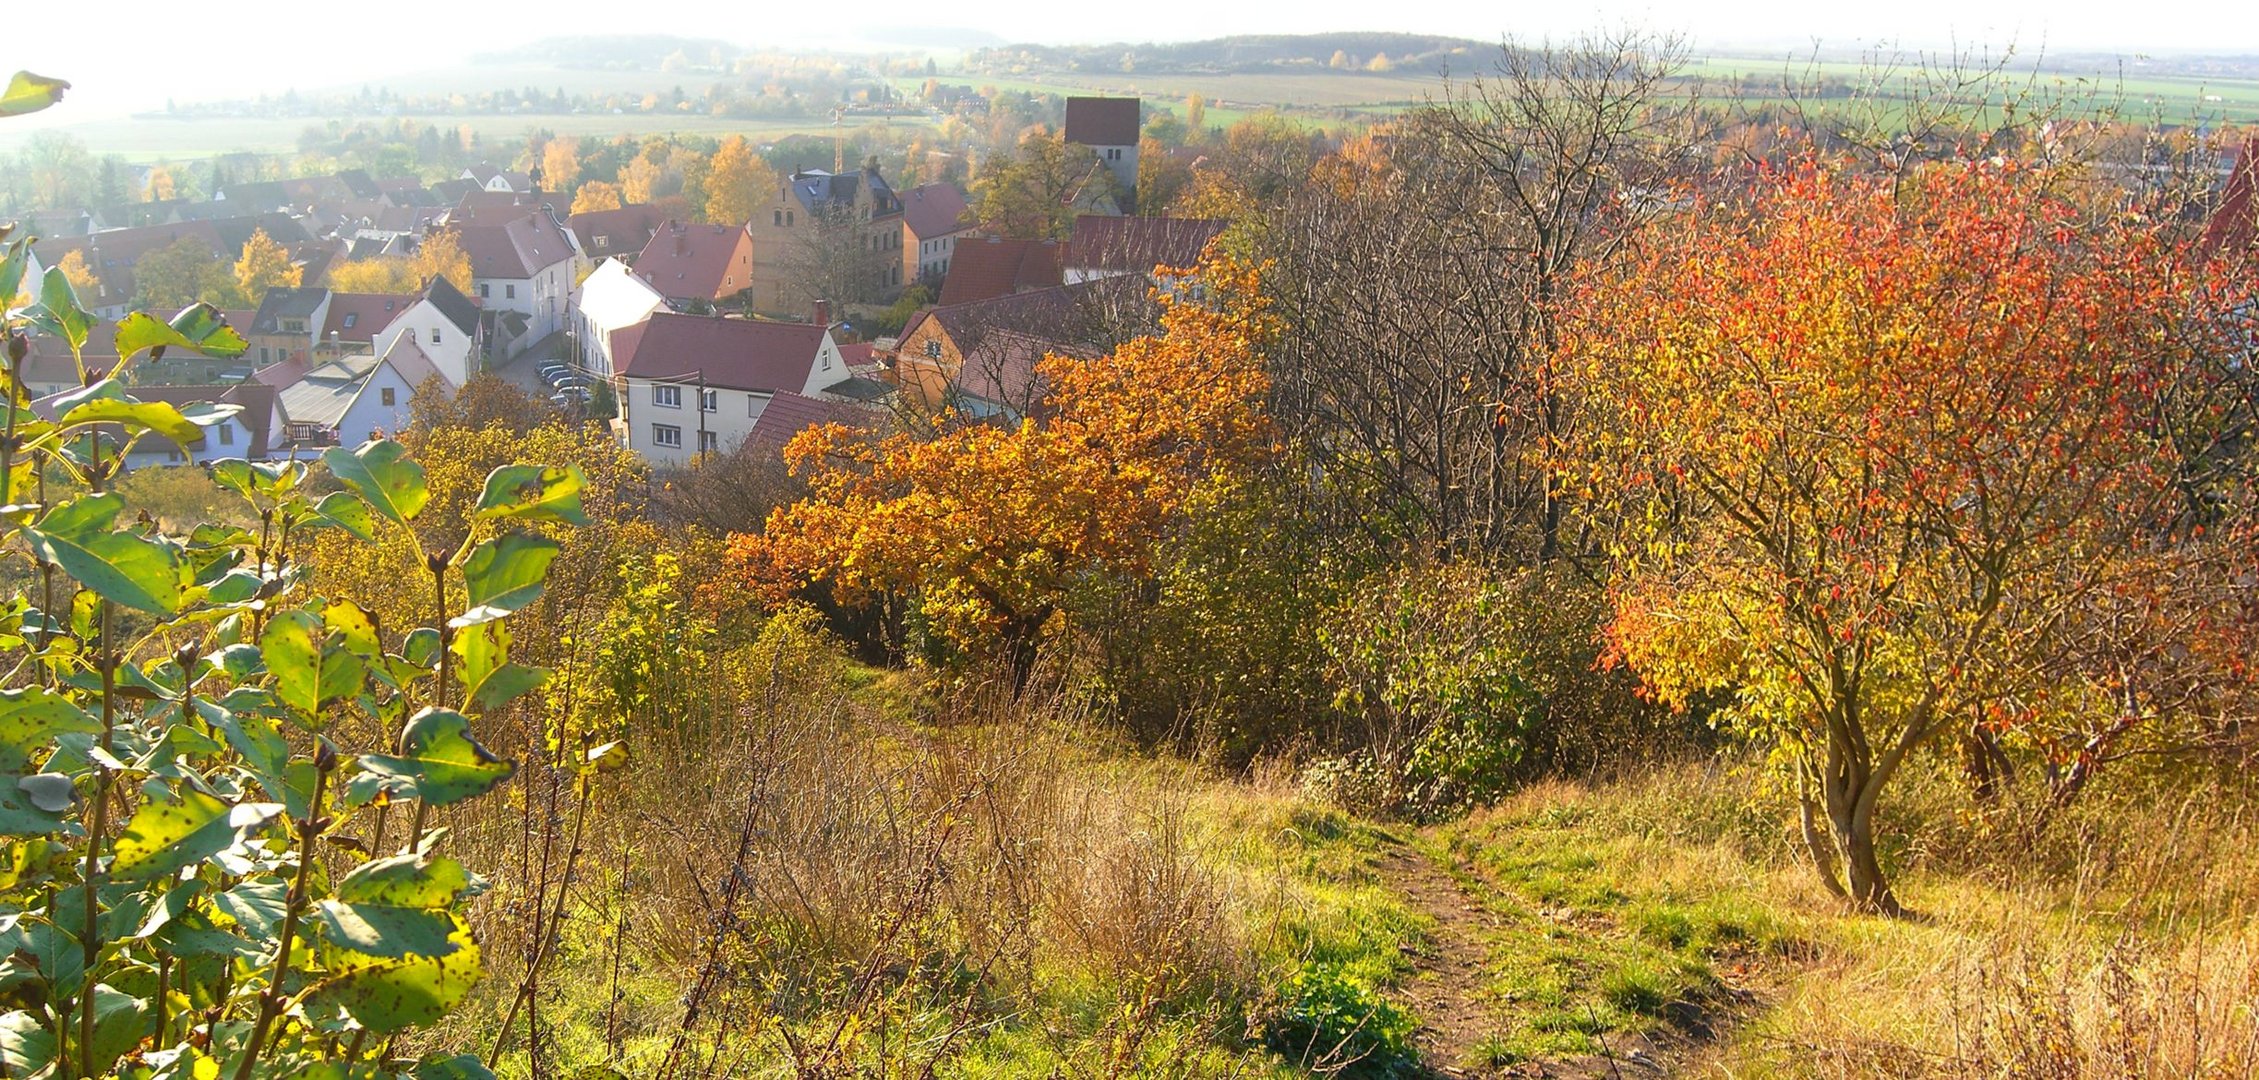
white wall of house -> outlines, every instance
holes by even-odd
[[[337,423],[339,445],[355,446],[373,437],[380,430],[388,436],[395,435],[408,425],[414,389],[391,363],[383,362],[372,370],[361,389]]]
[[[126,468],[133,469],[188,464],[204,464],[218,459],[247,457],[251,448],[251,431],[239,416],[231,416],[207,428],[202,445],[184,448],[156,435],[146,436],[137,443],[134,451],[126,456]]]
[[[417,345],[458,388],[466,383],[474,369],[473,338],[458,327],[428,299],[421,299],[404,310],[373,338],[372,351],[379,356],[387,354],[402,335],[411,333]]]
[[[572,258],[568,256],[540,270],[531,279],[493,278],[477,277],[474,282],[474,295],[489,309],[521,312],[528,316],[528,345],[566,327],[572,281]]]
[[[707,386],[707,408],[699,409],[697,378],[659,380],[625,377],[621,403],[626,446],[657,466],[687,466],[700,451],[702,425],[705,451],[728,453],[742,444],[777,389],[789,390],[808,396],[848,377],[844,360],[828,332],[823,338],[807,378],[802,386],[759,389]]]
[[[581,347],[580,365],[607,378],[615,371],[611,339],[613,333],[640,323],[665,306],[664,298],[617,259],[607,259],[579,285],[572,305],[576,334]]]

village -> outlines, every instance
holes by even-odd
[[[479,376],[498,376],[570,416],[607,425],[619,442],[660,468],[742,451],[772,455],[804,427],[827,422],[878,428],[900,408],[1008,423],[1039,414],[1045,395],[1035,363],[1048,353],[1089,357],[1156,327],[1155,268],[1192,266],[1224,221],[1125,214],[1121,193],[1137,192],[1142,103],[1136,98],[1068,99],[1062,139],[1089,150],[1092,179],[1073,188],[1060,212],[1072,220],[1065,240],[1016,238],[980,217],[957,182],[931,181],[898,190],[875,162],[790,169],[744,221],[690,221],[647,203],[572,212],[565,197],[544,190],[539,173],[478,164],[447,181],[375,180],[365,171],[224,185],[208,200],[142,202],[117,210],[45,211],[26,223],[45,238],[33,258],[71,269],[81,305],[104,320],[122,319],[137,296],[136,270],[188,247],[223,265],[259,257],[287,259],[290,280],[221,313],[251,344],[242,359],[225,363],[185,357],[137,363],[125,375],[144,399],[223,402],[241,407],[197,445],[138,443],[129,465],[301,459],[402,431],[423,399],[452,397]],[[120,366],[105,326],[95,328],[80,360],[54,337],[35,337],[23,376],[35,394],[56,395]],[[332,268],[362,260],[404,262],[440,249],[470,266],[468,289],[439,272],[420,275],[412,292],[355,292],[330,282]],[[859,314],[887,306],[914,285],[928,298],[894,334],[868,333]]]

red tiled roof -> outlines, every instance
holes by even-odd
[[[583,251],[589,258],[599,260],[608,256],[631,256],[641,251],[663,224],[666,216],[650,204],[633,204],[610,210],[590,211],[572,214],[568,220],[568,226],[580,241]]]
[[[964,196],[953,184],[937,182],[917,186],[901,194],[905,223],[913,235],[921,239],[932,239],[970,227],[963,221],[968,205]]]
[[[749,286],[751,273],[751,240],[742,227],[730,225],[689,224],[671,220],[651,237],[634,262],[632,272],[664,297],[721,300]]]
[[[808,397],[789,391],[779,391],[770,398],[745,439],[747,446],[781,447],[800,431],[812,426],[834,422],[865,428],[877,426],[880,416],[871,409]]]
[[[1141,101],[1135,98],[1090,97],[1071,97],[1066,100],[1064,131],[1065,140],[1087,146],[1125,146],[1138,144],[1140,135]]]
[[[554,220],[545,211],[523,211],[503,224],[479,224],[462,226],[458,230],[461,246],[470,257],[474,275],[479,277],[528,279],[542,269],[570,258],[572,253],[570,243]]]
[[[1207,243],[1225,229],[1224,221],[1157,217],[1122,217],[1078,215],[1065,253],[1064,266],[1074,269],[1089,269],[1148,274],[1158,265],[1185,267],[1197,263]]]
[[[968,237],[956,241],[938,302],[944,305],[968,303],[1061,284],[1061,247],[1054,241],[1014,240],[989,237]]]
[[[416,295],[366,294],[334,292],[330,294],[326,320],[319,337],[326,343],[334,333],[340,341],[363,342],[372,341],[377,333],[418,301]]]
[[[2254,205],[2259,178],[2255,178],[2253,170],[2259,166],[2259,138],[2247,142],[2204,232],[2202,247],[2205,252],[2212,253],[2225,249],[2235,252],[2249,250],[2259,229],[2259,206]]]
[[[656,313],[643,323],[613,332],[612,345],[622,375],[635,378],[678,379],[702,377],[710,386],[758,392],[801,389],[806,386],[827,329],[818,325],[661,313]]]

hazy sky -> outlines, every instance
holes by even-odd
[[[166,0],[87,0],[15,5],[9,16],[13,54],[1,63],[70,79],[79,87],[67,113],[89,117],[145,107],[170,97],[189,102],[276,90],[381,81],[387,73],[443,67],[468,55],[536,38],[573,34],[668,32],[718,37],[747,44],[804,44],[876,26],[958,23],[1017,41],[1053,42],[1182,39],[1230,34],[1365,30],[1449,33],[1489,40],[1508,35],[1539,37],[1627,23],[1688,33],[1696,48],[1809,47],[1857,48],[1886,42],[1909,48],[2014,43],[2021,50],[2259,52],[2259,4],[2222,0],[2149,6],[2116,0],[1890,0],[1886,3],[1704,0],[1591,0],[1511,4],[1485,0],[1435,0],[1405,5],[1356,0],[1241,0],[1202,4],[1062,3],[1057,0],[857,0],[851,3],[749,3],[744,0],[665,0],[643,4],[581,0],[483,4],[470,0]],[[545,20],[530,27],[523,12]]]

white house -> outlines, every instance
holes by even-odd
[[[436,375],[449,395],[457,389],[412,336],[396,335],[385,354],[357,353],[318,361],[294,360],[258,370],[254,380],[273,388],[284,436],[280,441],[295,453],[328,446],[356,444],[378,435],[398,432],[408,424],[416,392]]]
[[[620,415],[613,424],[624,445],[658,465],[683,465],[700,452],[729,452],[742,445],[774,396],[787,392],[812,397],[852,377],[826,323],[784,323],[661,312],[614,334],[611,345],[617,361]]]
[[[438,372],[446,376],[451,386],[460,387],[478,370],[479,325],[478,308],[445,278],[435,275],[418,300],[396,315],[372,340],[372,352],[380,357],[388,354],[403,336],[413,339]]]
[[[463,225],[459,230],[460,244],[471,259],[476,295],[486,312],[522,314],[525,328],[517,343],[518,350],[566,328],[576,250],[556,220],[544,210],[530,209],[504,223]]]
[[[124,460],[127,470],[175,465],[204,464],[223,458],[266,460],[275,418],[276,396],[272,388],[254,383],[226,385],[134,386],[127,389],[128,395],[142,402],[166,402],[181,408],[196,403],[234,404],[239,411],[204,428],[204,437],[186,446],[153,434],[139,439]],[[59,411],[52,397],[33,402],[34,410],[47,416]]]
[[[530,174],[497,169],[484,161],[466,168],[458,179],[473,181],[484,191],[503,192],[531,192],[532,186]]]
[[[656,312],[667,310],[663,296],[619,259],[606,259],[577,287],[572,305],[580,354],[577,361],[582,368],[608,379],[616,370],[613,340],[619,331],[641,323]]]
[[[901,245],[904,255],[904,281],[938,280],[948,272],[958,239],[972,233],[976,226],[967,213],[967,203],[963,193],[952,184],[936,182],[920,185],[902,193],[904,238]]]
[[[1141,135],[1141,100],[1136,98],[1070,97],[1066,100],[1063,135],[1067,141],[1089,147],[1113,175],[1117,192],[1124,193],[1123,203],[1134,203],[1137,186],[1139,144]]]

